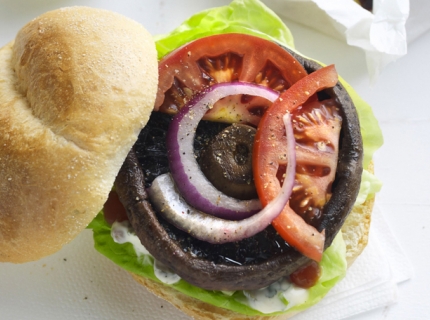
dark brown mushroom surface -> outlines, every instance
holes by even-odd
[[[170,268],[189,283],[208,290],[248,290],[261,288],[270,284],[282,277],[287,276],[310,260],[287,244],[270,225],[262,232],[250,238],[237,242],[220,245],[214,245],[195,239],[161,219],[153,209],[144,188],[151,183],[151,177],[169,171],[165,156],[166,152],[162,144],[169,122],[169,116],[154,114],[134,148],[129,154],[116,180],[116,189],[121,201],[125,207],[130,221],[141,242],[155,258]],[[322,216],[316,227],[320,231],[325,230],[326,239],[325,247],[329,246],[344,222],[354,203],[359,190],[362,170],[362,143],[358,118],[355,108],[344,87],[339,82],[335,87],[322,93],[321,98],[334,98],[339,103],[343,120],[339,148],[339,157],[335,180],[332,186],[333,195],[324,207]],[[220,124],[202,124],[199,128],[195,143],[196,157],[200,157],[203,146],[227,126]],[[316,63],[291,52],[309,73],[321,67]]]
[[[220,132],[210,141],[207,147],[203,149],[199,163],[202,171],[208,179],[216,188],[229,196],[239,199],[245,200],[257,198],[257,194],[253,180],[252,163],[252,152],[256,128],[243,124],[233,124]]]

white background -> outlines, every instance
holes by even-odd
[[[430,158],[429,140],[430,136],[430,79],[430,33],[426,33],[409,45],[408,54],[386,68],[374,86],[370,86],[363,53],[359,50],[299,25],[286,21],[294,35],[297,50],[327,64],[335,64],[338,71],[373,108],[384,134],[385,143],[375,156],[377,176],[383,181],[384,185],[377,198],[377,203],[414,267],[414,275],[412,279],[400,285],[396,304],[351,318],[355,320],[368,319],[428,319],[430,315],[429,289],[430,279],[430,234],[430,189],[428,185]],[[87,231],[55,255],[36,262],[22,265],[0,264],[0,319],[111,319],[115,318],[132,319],[187,319],[164,302],[147,294],[145,290],[133,282],[128,275],[96,252],[92,247],[91,233]],[[153,34],[167,33],[192,14],[206,8],[228,4],[226,0],[181,1],[177,0],[152,1],[148,0],[135,1],[45,0],[0,0],[0,47],[14,38],[17,32],[26,22],[48,10],[71,5],[84,5],[111,9],[139,21]]]

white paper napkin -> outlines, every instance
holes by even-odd
[[[312,308],[295,317],[298,320],[313,319],[326,320],[333,320],[342,319],[378,308],[387,306],[395,303],[397,296],[397,284],[411,278],[413,271],[410,261],[401,248],[378,207],[375,207],[372,214],[372,220],[369,243],[363,252],[357,259],[348,271],[346,277],[337,285],[332,289],[322,301]]]
[[[353,0],[264,0],[264,2],[278,14],[283,17],[308,26],[314,29],[346,42],[350,45],[361,48],[365,51],[368,71],[372,81],[376,80],[377,76],[386,65],[396,60],[407,53],[407,40],[405,24],[409,13],[409,0],[373,0],[373,14],[364,9]]]
[[[409,44],[425,33],[430,29],[430,21],[429,17],[430,9],[430,1],[426,0],[410,0],[410,13],[406,23],[407,40]]]

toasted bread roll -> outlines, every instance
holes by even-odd
[[[49,12],[33,20],[20,30],[15,41],[0,49],[0,261],[19,263],[38,259],[55,252],[81,232],[102,208],[122,163],[152,111],[157,88],[158,74],[155,45],[149,33],[138,23],[113,12],[83,7],[72,7]]]

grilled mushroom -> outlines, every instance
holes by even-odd
[[[249,290],[264,287],[284,276],[288,275],[310,260],[291,248],[270,226],[256,236],[237,242],[220,245],[214,245],[194,239],[184,232],[177,229],[161,219],[153,209],[145,191],[144,170],[136,156],[136,152],[142,154],[136,149],[131,151],[116,180],[116,189],[120,198],[126,209],[130,221],[142,243],[155,258],[172,269],[185,280],[194,285],[209,290]],[[362,143],[358,118],[352,102],[344,87],[339,83],[333,88],[323,92],[326,97],[337,99],[343,120],[340,139],[338,163],[335,180],[332,186],[333,195],[323,209],[322,216],[315,227],[320,231],[325,230],[325,247],[329,246],[345,220],[353,205],[360,186],[362,167]],[[289,51],[310,73],[320,68],[318,64]]]
[[[250,126],[242,124],[233,124],[225,129],[215,136],[209,144],[207,148],[203,149],[200,159],[200,165],[201,169],[211,183],[218,189],[229,196],[244,200],[257,198],[257,194],[253,180],[252,165],[252,150],[256,129]]]

